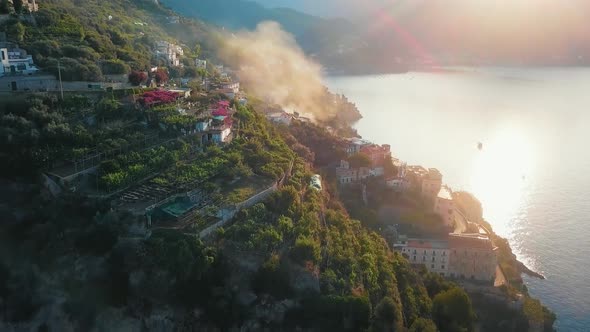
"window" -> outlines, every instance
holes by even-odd
[[[435,250],[434,252],[433,250],[433,256],[437,255],[436,254]]]
[[[416,261],[416,256],[413,256],[413,261]]]
[[[431,268],[434,269],[435,267],[434,263],[433,265],[432,263]]]
[[[445,265],[441,265],[441,269],[445,269]]]
[[[417,252],[414,248],[413,254],[416,254]]]
[[[446,256],[446,252],[444,250],[442,254],[444,256]]]
[[[432,257],[432,262],[435,262],[435,257]]]
[[[424,255],[423,257],[423,261],[425,262],[426,261],[426,257]]]

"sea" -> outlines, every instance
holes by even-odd
[[[438,168],[444,175],[443,181],[453,189],[472,192],[482,202],[485,218],[501,236],[508,238],[515,254],[529,267],[545,276],[546,280],[525,277],[525,282],[532,296],[536,297],[557,314],[557,331],[590,331],[590,68],[478,68],[450,68],[428,72],[364,76],[346,76],[328,77],[325,82],[332,91],[344,94],[356,105],[364,117],[355,126],[361,136],[376,143],[391,145],[393,156],[409,164]]]

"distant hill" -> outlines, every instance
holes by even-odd
[[[546,0],[516,0],[506,3],[488,0],[431,0],[367,1],[361,6],[356,2],[345,0],[336,2],[329,0],[318,3],[314,1],[258,0],[254,2],[239,0],[162,0],[176,10],[229,28],[253,28],[259,21],[276,20],[297,37],[298,41],[308,53],[316,55],[325,66],[340,69],[353,67],[361,71],[384,70],[396,60],[411,66],[422,65],[423,61],[440,65],[462,64],[467,65],[489,64],[534,65],[579,65],[590,64],[590,23],[585,14],[590,12],[590,2],[583,0],[560,1]],[[326,16],[346,16],[340,20],[309,15],[309,13]],[[273,8],[275,6],[287,6],[291,9]]]
[[[258,23],[265,21],[276,21],[287,31],[294,35],[297,41],[307,54],[315,58],[331,72],[361,73],[398,70],[390,55],[381,51],[381,43],[377,40],[365,39],[363,31],[357,24],[345,19],[335,18],[324,18],[303,13],[292,9],[280,8],[267,8],[255,2],[240,0],[161,0],[161,2],[176,11],[185,15],[197,18],[224,28],[234,30],[255,28]]]

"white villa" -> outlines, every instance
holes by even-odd
[[[17,45],[13,45],[6,43],[3,45],[0,44],[0,58],[1,62],[0,71],[0,76],[19,75],[31,75],[39,71],[39,70],[34,63],[31,55],[28,55],[24,49],[20,49]]]

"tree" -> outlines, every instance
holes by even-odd
[[[386,332],[393,331],[397,331],[401,328],[402,322],[401,311],[398,303],[397,303],[390,297],[384,297],[377,305],[375,308],[373,324],[375,331],[381,331]]]
[[[465,291],[457,287],[455,287],[434,296],[432,312],[433,318],[441,332],[452,332],[473,331],[473,324],[475,316],[470,300]]]
[[[201,52],[201,46],[200,44],[196,44],[193,50],[193,54],[197,59],[200,56]]]
[[[189,77],[194,78],[198,76],[199,76],[199,74],[198,69],[194,66],[186,66],[184,69],[184,77]]]
[[[288,237],[292,234],[294,227],[292,219],[288,217],[284,216],[280,216],[278,220],[278,227],[283,237],[283,238]]]
[[[154,76],[155,79],[157,84],[162,84],[166,83],[169,79],[169,78],[168,74],[166,70],[162,68],[158,68]]]
[[[16,22],[15,24],[12,24],[8,26],[7,30],[7,34],[11,40],[12,39],[21,42],[24,40],[25,31],[26,29],[24,25],[20,22]]]
[[[129,82],[133,85],[137,86],[141,84],[143,82],[147,80],[147,75],[145,72],[139,71],[132,71],[129,75]]]
[[[0,0],[0,14],[8,14],[10,13],[10,9],[9,5],[8,0]]]
[[[354,168],[367,167],[371,166],[371,161],[367,155],[360,153],[359,153],[349,157],[349,161],[351,168]]]
[[[417,318],[411,326],[409,330],[409,332],[437,332],[437,330],[436,326],[432,320],[424,318]]]
[[[281,261],[280,257],[276,254],[274,254],[261,266],[254,276],[252,283],[253,290],[258,294],[268,294],[278,299],[284,299],[291,295],[292,291],[289,272]]]
[[[116,75],[125,74],[129,72],[129,65],[128,65],[124,62],[120,60],[108,60],[103,62],[102,66],[102,70],[104,74],[112,75]]]
[[[296,241],[295,246],[291,249],[290,254],[291,258],[298,263],[303,265],[305,262],[310,261],[316,263],[320,260],[321,251],[320,247],[317,241],[310,237],[299,236]]]
[[[120,109],[121,105],[118,101],[110,98],[105,97],[98,103],[97,108],[98,113],[100,114],[103,119],[110,116],[114,114]]]
[[[22,12],[23,6],[23,0],[13,0],[13,3],[14,9],[17,14]]]

